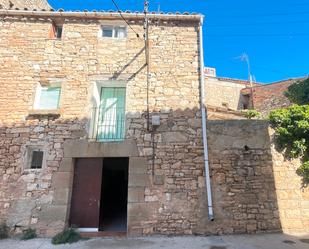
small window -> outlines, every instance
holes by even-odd
[[[39,86],[37,90],[35,105],[35,109],[42,110],[57,110],[59,107],[60,97],[61,91],[61,87],[45,87]]]
[[[106,37],[113,38],[122,39],[127,37],[127,31],[126,27],[116,26],[103,26],[102,29],[102,37]]]
[[[61,39],[62,37],[63,29],[63,25],[60,25],[52,24],[52,27],[50,31],[49,38],[54,39]]]
[[[63,27],[61,26],[56,26],[55,29],[55,38],[60,39],[61,39],[62,35]]]
[[[26,170],[40,170],[46,168],[46,154],[48,150],[48,143],[44,143],[44,144],[31,145],[27,145],[25,149],[25,153],[22,155],[24,155],[22,159],[23,161],[23,169]]]
[[[32,151],[31,163],[31,167],[29,168],[34,169],[41,169],[43,164],[43,153],[44,155],[43,151]]]
[[[126,28],[124,27],[116,27],[114,28],[115,38],[125,38],[126,36]]]
[[[111,37],[112,39],[113,35],[113,28],[111,27],[103,27],[103,32],[102,30],[103,34],[103,37]]]

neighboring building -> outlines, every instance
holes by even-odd
[[[306,79],[306,77],[303,77],[285,80],[268,84],[258,83],[254,82],[251,89],[249,81],[227,78],[217,77],[215,68],[205,68],[205,82],[206,104],[211,114],[210,118],[218,116],[216,119],[230,119],[238,119],[242,115],[237,115],[233,117],[232,113],[227,111],[236,111],[235,114],[240,111],[252,108],[262,113],[263,116],[267,116],[271,110],[287,107],[292,104],[285,95],[285,93],[288,89],[289,86],[298,81]],[[225,112],[227,114],[218,114],[221,112]],[[251,99],[253,94],[253,100]]]
[[[205,87],[206,97],[206,104],[210,106],[222,107],[227,109],[234,110],[241,110],[248,109],[249,105],[249,99],[245,96],[240,93],[244,89],[250,89],[250,83],[247,81],[235,79],[218,77],[206,77]],[[254,85],[260,85],[255,83]]]
[[[244,89],[250,91],[250,82],[243,80],[229,78],[219,77],[216,76],[216,69],[205,67],[205,88],[206,102],[208,114],[208,119],[243,119],[244,117],[240,111],[244,110],[249,109],[250,105],[250,97],[246,95],[241,94]],[[253,83],[254,86],[259,86],[261,83]]]
[[[263,116],[267,116],[271,110],[273,110],[290,106],[292,104],[289,99],[285,96],[285,92],[287,91],[289,86],[299,81],[307,79],[304,77],[300,77],[302,78],[297,78],[285,80],[280,81],[264,85],[254,86],[252,90],[250,89],[244,89],[241,91],[241,95],[246,97],[249,99],[249,103],[252,103],[252,95],[253,97],[253,108],[262,113]]]

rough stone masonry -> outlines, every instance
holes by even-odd
[[[181,16],[175,15],[152,15],[149,33],[150,37],[150,69],[149,98],[150,120],[153,115],[160,115],[160,127],[147,129],[147,91],[144,41],[128,28],[126,39],[114,39],[104,38],[99,35],[102,25],[124,25],[119,16],[108,13],[94,16],[78,13],[73,17],[65,14],[41,12],[19,15],[0,11],[0,83],[3,89],[0,93],[0,218],[8,224],[15,233],[32,226],[42,235],[51,236],[68,226],[75,158],[108,157],[129,157],[128,216],[128,236],[158,234],[199,234],[250,233],[279,231],[283,228],[298,232],[308,231],[308,191],[300,192],[298,177],[291,172],[289,176],[296,179],[289,189],[297,194],[297,211],[291,213],[284,202],[280,207],[280,199],[285,191],[278,192],[278,186],[284,186],[286,178],[276,183],[276,172],[286,169],[278,167],[274,169],[274,159],[270,144],[267,123],[234,123],[208,123],[210,158],[215,214],[215,222],[210,222],[207,217],[201,121],[199,98],[200,77],[198,39],[200,17],[196,15]],[[126,136],[124,142],[112,143],[101,143],[93,140],[93,111],[96,86],[106,84],[126,84]],[[55,85],[61,86],[60,106],[58,110],[47,111],[35,110],[34,105],[38,85]],[[44,153],[44,164],[41,170],[27,169],[30,148],[40,148]],[[132,28],[139,34],[143,34],[143,22],[140,16],[133,14],[126,14]],[[63,33],[61,39],[49,38],[53,22],[62,23]],[[296,223],[292,226],[285,218],[290,218]]]

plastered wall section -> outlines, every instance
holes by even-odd
[[[240,110],[244,109],[243,104],[247,102],[241,94],[241,90],[247,86],[245,84],[230,82],[231,81],[222,80],[212,77],[205,77],[205,85],[206,105],[217,107],[226,107],[233,110]]]

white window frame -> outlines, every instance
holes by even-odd
[[[61,84],[55,84],[44,86],[42,86],[39,82],[36,88],[35,98],[33,106],[34,111],[35,110],[50,110],[50,109],[47,109],[40,108],[40,104],[41,94],[43,89],[47,89],[51,87],[59,87],[61,88],[59,98],[59,103],[57,108],[55,109],[51,109],[51,110],[59,110],[60,106],[61,95],[62,89]]]
[[[94,108],[91,114],[90,122],[88,131],[89,137],[95,141],[97,132],[98,126],[97,118],[99,114],[99,110],[98,107],[100,106],[101,98],[101,89],[105,87],[115,87],[126,88],[127,90],[127,81],[123,80],[105,80],[101,81],[97,81],[93,83],[92,96],[92,108]],[[125,106],[127,107],[127,99],[128,101],[127,95],[127,91],[125,100],[126,102]],[[127,127],[127,124],[124,126]]]
[[[128,26],[122,25],[101,25],[100,31],[99,34],[100,37],[106,39],[120,39],[118,40],[126,39],[128,34],[127,27]],[[115,37],[115,31],[116,33],[115,29],[117,28],[124,28],[125,30],[125,36],[123,38],[117,37]],[[107,37],[103,36],[103,29],[106,28],[112,29],[112,37]]]

